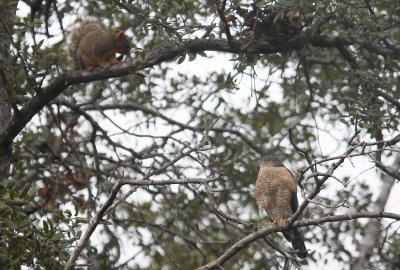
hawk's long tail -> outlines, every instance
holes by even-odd
[[[298,228],[293,228],[284,232],[283,233],[286,239],[292,243],[292,246],[295,251],[297,256],[300,258],[305,258],[309,255],[308,254],[305,244],[299,231]]]

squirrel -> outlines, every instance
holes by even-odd
[[[124,33],[120,30],[110,31],[106,31],[101,28],[98,23],[91,21],[83,21],[81,25],[73,30],[70,37],[70,42],[68,50],[72,63],[72,69],[77,70],[86,68],[87,71],[91,71],[96,67],[107,68],[111,65],[117,64],[124,56],[116,58],[116,53],[124,55],[128,55],[130,50],[130,44]]]

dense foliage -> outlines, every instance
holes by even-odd
[[[365,211],[382,211],[384,206],[376,203],[379,178],[388,175],[399,180],[398,169],[399,151],[399,117],[400,9],[396,0],[316,1],[171,1],[167,0],[127,1],[47,1],[19,1],[9,57],[13,75],[7,88],[8,100],[13,106],[14,123],[24,123],[13,142],[10,175],[0,186],[0,264],[16,270],[22,265],[38,269],[62,269],[80,242],[83,249],[76,263],[77,267],[101,269],[193,269],[211,262],[235,243],[267,223],[267,217],[258,207],[254,198],[254,187],[260,156],[273,152],[299,178],[299,200],[310,199],[300,218],[316,219],[337,214]],[[340,265],[343,270],[355,267],[364,236],[370,234],[366,219],[357,219],[301,228],[310,252],[309,260],[300,261],[290,255],[290,249],[281,234],[271,234],[253,242],[223,264],[224,269],[280,269],[291,266],[309,270],[316,265]],[[97,69],[93,74],[68,70],[67,46],[69,33],[84,18],[97,19],[104,29],[122,28],[132,43],[131,56],[124,60],[128,65],[113,67],[110,71]],[[376,269],[394,269],[400,265],[399,252],[398,222],[383,220],[378,226],[376,245],[368,259]],[[84,233],[91,227],[97,230],[84,242]],[[62,93],[53,99],[49,89]],[[270,245],[271,241],[280,246],[277,250]],[[64,78],[66,84],[55,84]]]

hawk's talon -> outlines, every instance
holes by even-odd
[[[269,225],[274,226],[284,226],[286,225],[287,219],[280,219],[278,220],[274,220],[270,222],[269,221]]]

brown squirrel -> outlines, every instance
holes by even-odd
[[[91,71],[96,67],[108,68],[110,65],[117,64],[122,58],[116,58],[116,53],[125,55],[129,54],[130,48],[129,41],[121,30],[109,31],[105,31],[100,27],[98,23],[90,21],[84,22],[71,33],[70,42],[68,51],[71,58],[74,70],[87,68],[87,71]]]

